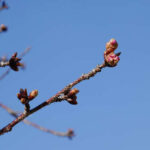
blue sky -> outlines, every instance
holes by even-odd
[[[66,102],[52,104],[27,118],[45,127],[58,131],[65,131],[69,128],[74,128],[76,137],[71,141],[66,138],[56,137],[43,132],[21,123],[14,127],[13,131],[0,137],[0,148],[3,150],[16,149],[21,148],[22,150],[31,149],[41,150],[42,149],[64,150],[68,149],[75,150],[84,149],[89,150],[93,149],[112,150],[142,150],[140,149],[149,150],[150,146],[149,140],[150,136],[150,108],[150,94],[149,96],[150,83],[149,79],[150,75],[150,71],[148,67],[150,64],[149,59],[150,53],[149,48],[150,22],[149,18],[150,10],[150,2],[145,0],[130,0],[122,1],[116,0],[112,1],[108,0],[46,0],[31,1],[31,0],[22,1],[12,0],[7,0],[10,9],[0,12],[0,24],[6,24],[9,28],[8,32],[0,35],[0,56],[6,55],[10,56],[15,52],[21,53],[27,46],[32,46],[32,50],[25,56],[23,60],[27,65],[27,69],[16,73],[12,71],[4,80],[0,81],[0,102],[16,110],[23,110],[23,106],[18,102],[16,95],[20,88],[27,88],[29,92],[34,89],[39,89],[39,96],[31,103],[32,108],[52,96],[66,85],[84,73],[88,72],[98,64],[103,63],[103,53],[105,49],[105,44],[111,37],[116,38],[119,44],[118,51],[122,52],[121,59],[117,67],[113,68],[105,68],[102,72],[91,79],[76,86],[80,91],[78,95],[78,105],[74,106],[70,105]],[[2,109],[0,111],[0,127],[2,127],[14,119]],[[4,72],[6,68],[1,68],[0,73]]]

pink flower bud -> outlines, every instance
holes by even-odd
[[[107,55],[104,54],[105,62],[108,66],[112,67],[116,66],[120,59],[119,56],[115,55],[113,52]]]
[[[106,49],[104,53],[104,56],[105,62],[109,67],[113,67],[116,66],[120,59],[119,57],[120,53],[116,54],[114,52],[115,50],[118,46],[118,44],[116,40],[112,38],[109,42],[106,43]]]
[[[106,51],[109,52],[109,53],[114,51],[118,46],[118,44],[116,40],[112,38],[111,40],[110,38],[110,41],[106,43]]]

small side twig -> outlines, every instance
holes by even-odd
[[[29,47],[25,49],[19,56],[19,58],[21,58],[25,56],[31,49],[31,47]]]
[[[46,128],[39,125],[28,120],[24,119],[23,122],[24,123],[31,126],[44,132],[49,133],[54,135],[63,137],[67,137],[71,139],[74,135],[74,131],[72,129],[68,129],[68,131],[66,132],[59,132],[52,130]],[[18,117],[18,113],[10,108],[1,103],[0,102],[0,107],[4,109],[12,116],[16,118]]]
[[[7,69],[0,77],[0,81],[1,80],[7,76],[9,74],[10,70],[11,69]]]

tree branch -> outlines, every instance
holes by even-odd
[[[22,103],[26,105],[25,107],[25,111],[21,115],[17,116],[15,120],[10,123],[0,130],[0,135],[2,135],[12,130],[13,127],[30,115],[36,112],[46,106],[55,102],[60,102],[64,100],[65,100],[71,104],[77,104],[77,100],[76,102],[77,97],[76,94],[80,91],[77,89],[73,89],[71,88],[83,81],[86,80],[91,79],[89,78],[93,77],[104,68],[107,67],[115,67],[119,61],[120,59],[119,57],[120,53],[115,54],[114,52],[118,46],[118,44],[116,40],[115,39],[111,39],[110,41],[106,43],[106,49],[104,53],[104,63],[103,63],[100,65],[98,65],[93,69],[89,73],[81,75],[78,79],[69,84],[60,91],[57,93],[52,97],[32,109],[30,109],[30,105],[27,106],[26,103],[27,105],[30,101],[31,100],[37,96],[38,92],[37,90],[32,91],[28,96],[27,91],[27,89],[23,90],[24,89],[20,89],[20,93],[18,93],[17,97],[19,98]],[[17,64],[14,64],[20,60],[16,57],[17,55],[17,53],[15,53],[12,57],[12,62],[9,63],[12,63],[12,67],[16,65],[17,67]],[[15,71],[15,68],[11,68],[14,69]],[[45,130],[44,128],[43,130]]]
[[[44,132],[45,132],[58,136],[64,137],[68,137],[70,140],[74,135],[74,131],[72,129],[68,129],[68,131],[66,132],[59,132],[45,128],[28,120],[24,119],[23,121],[24,123],[40,130]],[[13,110],[1,103],[0,102],[0,107],[1,107],[7,111],[10,115],[16,118],[17,118],[19,113],[17,113],[17,112]]]
[[[104,63],[100,65],[95,66],[97,67],[95,68],[91,71],[89,73],[81,75],[81,77],[80,77],[76,80],[69,84],[56,94],[55,95],[44,102],[32,109],[28,112],[27,113],[23,113],[20,115],[13,121],[0,130],[0,135],[4,135],[3,134],[8,132],[11,131],[14,126],[23,120],[30,115],[41,109],[46,106],[55,102],[56,102],[60,101],[59,96],[61,96],[61,95],[66,93],[73,87],[81,82],[81,81],[90,79],[92,77],[97,73],[101,71],[102,68],[106,67],[106,64]],[[63,100],[62,98],[61,102]]]

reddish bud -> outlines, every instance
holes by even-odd
[[[25,89],[20,89],[20,93],[19,93],[21,97],[26,98],[27,98],[28,93],[27,95],[27,89],[23,90]]]
[[[19,92],[17,95],[18,99],[21,99],[21,94]]]
[[[38,90],[34,90],[29,94],[28,99],[30,100],[34,99],[38,94]]]
[[[7,31],[7,26],[6,26],[3,24],[2,23],[0,27],[1,31]]]
[[[28,94],[27,93],[27,89],[24,90],[24,95],[27,96]]]
[[[73,96],[67,99],[67,100],[70,104],[74,105],[78,104],[77,101],[77,97],[78,96],[74,95]]]
[[[104,53],[105,64],[106,62],[107,66],[112,67],[116,66],[120,59],[119,57],[120,53],[116,54],[114,52],[115,50],[118,46],[118,44],[116,40],[115,39],[111,39],[107,44],[106,42],[106,49]]]
[[[120,59],[119,56],[115,55],[112,51],[112,53],[105,55],[105,52],[104,55],[105,62],[108,66],[112,67],[116,66]]]
[[[20,100],[22,104],[26,104],[27,103],[27,99],[25,98],[21,98]]]
[[[109,52],[109,53],[114,51],[118,46],[118,44],[116,40],[112,38],[111,40],[110,38],[110,41],[106,43],[106,51]]]
[[[75,88],[71,90],[70,90],[68,94],[67,93],[68,97],[69,97],[78,93],[80,91],[76,88]]]
[[[12,56],[12,57],[16,57],[17,56],[17,52],[15,52]]]
[[[68,129],[67,134],[68,138],[72,139],[73,137],[74,136],[75,136],[73,129]]]
[[[38,90],[33,90],[29,95],[28,97],[27,89],[20,89],[20,93],[17,94],[18,100],[19,98],[22,104],[26,104],[30,102],[29,101],[35,98],[38,94]]]
[[[17,94],[18,99],[20,99],[21,103],[24,104],[28,103],[27,89],[23,90],[25,89],[20,89],[20,93]]]
[[[18,71],[19,70],[18,66],[22,66],[23,64],[19,62],[21,59],[17,57],[17,52],[13,54],[9,61],[9,64],[10,68],[14,70],[14,71]]]

